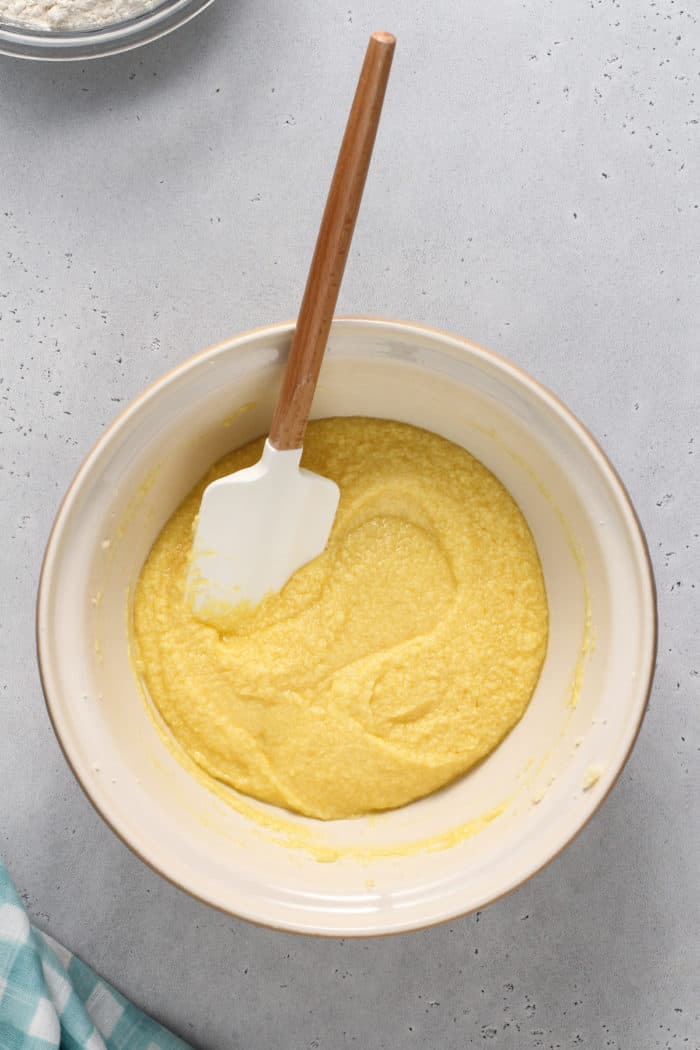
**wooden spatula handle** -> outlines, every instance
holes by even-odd
[[[388,33],[378,32],[371,36],[338,157],[306,285],[281,391],[277,403],[269,438],[272,445],[279,450],[297,449],[302,447],[307,422],[336,304],[368,170],[395,46],[395,38]]]

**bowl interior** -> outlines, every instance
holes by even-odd
[[[550,608],[551,627],[547,658],[535,695],[522,721],[487,760],[452,786],[398,811],[349,821],[315,822],[251,801],[238,811],[188,773],[164,742],[148,714],[130,664],[127,608],[141,565],[163,523],[214,459],[267,430],[289,343],[290,325],[268,329],[229,341],[185,363],[130,406],[87,459],[63,505],[48,547],[39,600],[39,654],[50,713],[68,759],[87,793],[111,825],[140,856],[185,889],[227,911],[279,927],[330,934],[380,933],[426,925],[481,906],[518,884],[554,856],[583,825],[617,777],[635,738],[646,700],[654,654],[654,601],[644,542],[622,488],[593,442],[558,403],[526,377],[489,354],[447,336],[389,322],[350,319],[335,322],[314,405],[314,415],[367,415],[401,420],[428,428],[469,449],[505,483],[525,513],[540,551]],[[587,791],[583,782],[592,766],[600,776]]]

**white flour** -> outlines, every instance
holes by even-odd
[[[7,20],[22,23],[33,28],[61,30],[102,26],[123,21],[137,14],[141,14],[156,5],[160,0],[52,0],[0,0],[0,20]]]

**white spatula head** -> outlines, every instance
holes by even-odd
[[[301,449],[282,451],[275,449],[267,439],[259,463],[213,482],[204,492],[197,521],[187,582],[186,598],[198,616],[215,621],[226,610],[243,602],[255,605],[269,592],[280,590],[295,571],[319,555],[326,548],[339,500],[339,488],[332,480],[300,468]]]

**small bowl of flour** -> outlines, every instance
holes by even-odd
[[[214,0],[97,0],[0,0],[0,53],[40,60],[82,60],[127,50],[158,38],[188,21]]]

